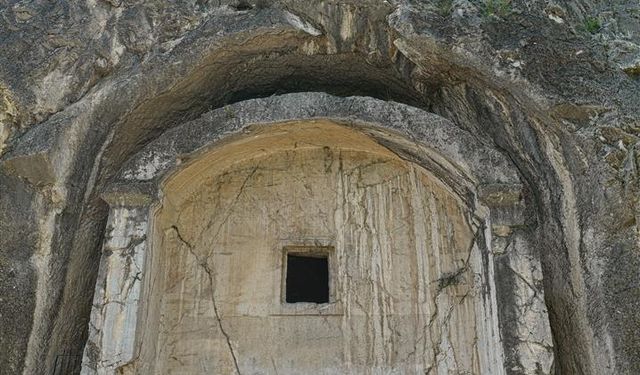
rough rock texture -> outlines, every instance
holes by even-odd
[[[512,308],[540,310],[535,290],[543,289],[554,343],[555,371],[562,374],[635,374],[640,372],[640,224],[638,155],[640,92],[638,46],[640,24],[638,2],[453,0],[413,1],[181,1],[8,1],[0,6],[0,193],[1,341],[0,367],[12,374],[50,374],[61,352],[80,356],[86,343],[91,306],[108,210],[99,193],[129,158],[164,131],[213,109],[246,99],[290,92],[321,91],[343,96],[359,95],[400,102],[435,112],[510,159],[525,185],[523,197],[528,209],[521,228],[504,232],[504,254],[515,257],[540,256],[541,269],[517,269],[510,258],[496,259],[496,268],[513,269],[513,275],[498,282],[530,289],[532,301],[501,301]],[[527,325],[505,308],[499,323],[515,328]],[[524,242],[535,244],[539,254],[520,251]],[[526,288],[516,273],[538,280]]]

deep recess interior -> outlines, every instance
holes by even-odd
[[[329,268],[327,255],[314,255],[302,253],[287,253],[287,260],[286,287],[286,303],[308,302],[313,303],[329,303]]]

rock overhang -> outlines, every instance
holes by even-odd
[[[303,124],[316,123],[320,126],[333,126],[336,132],[342,127],[358,133],[399,157],[422,166],[450,185],[461,197],[471,203],[475,201],[476,189],[481,186],[503,187],[512,190],[520,190],[522,186],[517,171],[507,158],[499,152],[481,143],[472,135],[438,115],[399,103],[384,101],[368,97],[338,97],[323,93],[306,92],[282,95],[239,102],[205,113],[199,118],[174,127],[147,145],[124,164],[122,168],[111,180],[102,193],[103,198],[114,205],[130,205],[149,204],[158,198],[160,187],[168,177],[202,155],[221,146],[227,146],[239,139],[258,138],[272,128],[277,128],[287,124]]]

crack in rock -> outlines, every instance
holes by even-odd
[[[222,333],[225,338],[228,349],[233,361],[236,373],[241,375],[237,358],[231,342],[230,336],[226,331],[222,323],[214,293],[214,281],[212,273],[206,261],[207,260],[201,260],[193,250],[193,248],[191,244],[183,238],[177,226],[173,225],[170,227],[175,233],[178,240],[186,246],[190,254],[194,256],[197,262],[207,274],[211,287],[211,299],[216,320],[221,333]]]

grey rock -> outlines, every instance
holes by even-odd
[[[640,134],[640,82],[637,75],[640,8],[635,0],[611,4],[585,0],[558,2],[513,0],[503,9],[488,7],[488,1],[354,1],[332,2],[268,1],[93,1],[84,2],[10,1],[0,7],[0,293],[0,367],[12,373],[50,374],[62,352],[81,356],[87,339],[90,313],[108,210],[100,196],[132,157],[161,142],[171,129],[204,116],[221,116],[238,101],[294,92],[323,92],[339,96],[368,96],[434,113],[509,161],[525,185],[521,197],[527,208],[515,216],[500,215],[503,224],[523,226],[500,233],[513,240],[495,266],[508,271],[523,256],[522,243],[537,247],[541,269],[528,270],[532,286],[543,289],[553,338],[554,372],[561,374],[640,374],[640,271],[640,185],[637,138]],[[517,309],[530,303],[507,298],[526,283],[513,274],[497,281],[501,301],[512,307],[501,315],[501,324],[518,328]],[[584,29],[587,17],[598,18],[602,26],[596,34]],[[514,374],[523,369],[520,357],[506,355]],[[308,99],[286,105],[280,115],[303,108]],[[418,139],[425,136],[418,127],[410,129]]]

